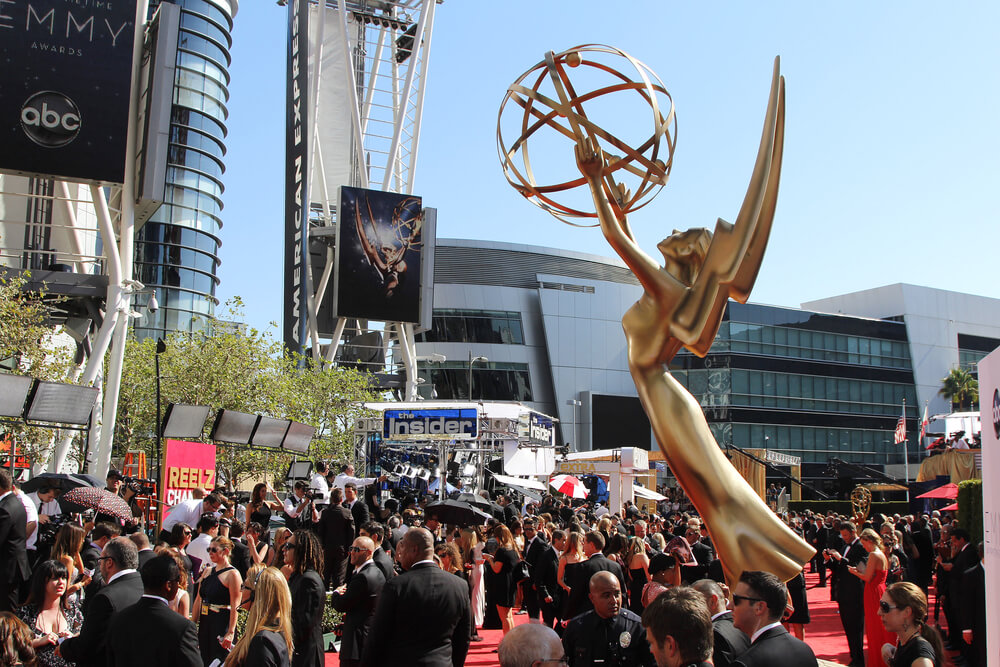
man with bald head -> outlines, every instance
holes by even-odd
[[[356,667],[360,665],[363,652],[373,619],[378,598],[385,583],[385,576],[372,560],[375,547],[373,540],[365,536],[355,539],[349,550],[349,556],[353,571],[348,583],[340,586],[332,594],[331,605],[334,609],[344,614],[343,638],[340,653],[340,664],[344,667]]]
[[[434,561],[434,537],[425,528],[410,528],[397,545],[397,560],[405,572],[383,585],[363,654],[362,665],[413,665],[425,667],[462,667],[468,650],[471,633],[470,597],[467,583],[461,578],[440,569]]]
[[[500,667],[533,667],[539,663],[559,663],[565,654],[559,637],[551,627],[536,623],[527,623],[513,628],[503,639],[499,646],[498,657]]]
[[[654,662],[640,617],[622,606],[622,595],[620,583],[616,575],[608,571],[599,571],[592,576],[589,583],[589,596],[594,608],[577,616],[569,623],[563,636],[563,646],[571,667],[590,667],[597,664],[603,667],[653,666]]]

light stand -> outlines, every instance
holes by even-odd
[[[160,362],[160,355],[166,351],[166,344],[161,338],[157,338],[154,358],[155,362],[156,388],[157,433],[156,442],[156,475],[153,479],[160,479],[161,463],[161,455],[163,436],[163,423],[161,417],[161,385]]]

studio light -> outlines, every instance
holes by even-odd
[[[276,448],[280,447],[285,437],[291,423],[289,420],[276,419],[264,416],[260,416],[258,422],[249,442],[250,445],[272,448]]]
[[[312,439],[316,433],[316,428],[302,423],[291,421],[280,447],[286,450],[297,453],[307,453]]]
[[[211,439],[234,444],[249,444],[259,416],[230,410],[222,409],[218,411],[210,436]]]
[[[198,439],[202,437],[205,424],[211,409],[207,406],[180,404],[168,404],[164,417],[162,433],[164,438],[179,439]]]
[[[30,399],[25,419],[33,421],[40,421],[78,425],[87,424],[99,394],[98,388],[40,381]]]
[[[0,417],[20,418],[23,413],[25,401],[34,381],[33,378],[8,374],[0,374]]]

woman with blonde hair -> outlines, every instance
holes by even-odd
[[[557,571],[557,584],[565,591],[564,602],[564,612],[569,600],[569,595],[571,588],[567,582],[574,579],[571,573],[585,561],[583,550],[584,534],[577,532],[568,532],[566,539],[566,548],[559,559]],[[560,618],[565,618],[565,612]]]
[[[945,652],[941,638],[935,628],[927,623],[928,606],[926,596],[920,588],[911,582],[899,582],[888,587],[879,600],[878,613],[885,630],[896,638],[896,646],[886,645],[881,652],[881,656],[890,667],[943,667]]]
[[[275,532],[274,539],[274,548],[269,555],[270,557],[269,565],[280,569],[281,572],[285,574],[286,580],[291,578],[292,572],[292,568],[284,563],[284,553],[283,549],[285,544],[292,534],[291,530],[286,527],[281,527]]]
[[[81,592],[91,581],[91,577],[86,573],[81,556],[81,551],[85,540],[86,534],[82,527],[67,523],[61,526],[56,534],[54,543],[50,553],[50,559],[57,561],[67,569],[67,581],[72,583],[66,588],[66,595],[70,600],[70,604],[80,607]]]
[[[248,583],[252,583],[252,602],[247,619],[246,631],[224,663],[226,667],[288,667],[290,663],[289,657],[293,651],[293,641],[291,627],[291,596],[286,579],[280,571],[272,567],[261,567],[254,572],[256,565],[248,571]]]
[[[499,546],[494,554],[485,554],[484,557],[494,575],[494,597],[501,621],[504,636],[513,628],[513,610],[516,593],[516,584],[513,580],[513,570],[520,560],[511,531],[505,525],[501,524],[494,529],[493,535],[497,540]]]
[[[483,554],[483,543],[477,527],[467,527],[462,529],[458,542],[459,548],[464,561],[464,566],[468,573],[472,616],[472,641],[480,641],[477,628],[483,625],[485,618],[485,593],[483,583],[483,565],[485,561]]]
[[[641,616],[644,608],[642,593],[650,578],[649,569],[649,558],[646,553],[646,544],[642,538],[634,537],[629,541],[624,557],[624,569],[628,583],[628,609]]]
[[[849,572],[865,581],[864,592],[864,619],[867,644],[867,655],[866,664],[870,667],[882,665],[881,648],[889,639],[885,629],[878,617],[879,601],[886,589],[886,579],[888,572],[888,563],[886,557],[882,552],[882,539],[872,528],[866,528],[860,535],[861,544],[869,555],[862,570],[855,566],[848,566]]]
[[[267,566],[261,563],[256,563],[248,568],[246,577],[241,587],[241,599],[239,607],[242,610],[249,610],[255,598],[255,586],[260,574]]]

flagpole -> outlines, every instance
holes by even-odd
[[[908,509],[909,511],[910,496],[909,483],[910,485],[909,471],[908,440],[904,440],[904,473],[906,480],[906,500]],[[904,396],[902,403],[902,419],[904,423],[904,429],[905,427],[905,406],[906,404]]]

